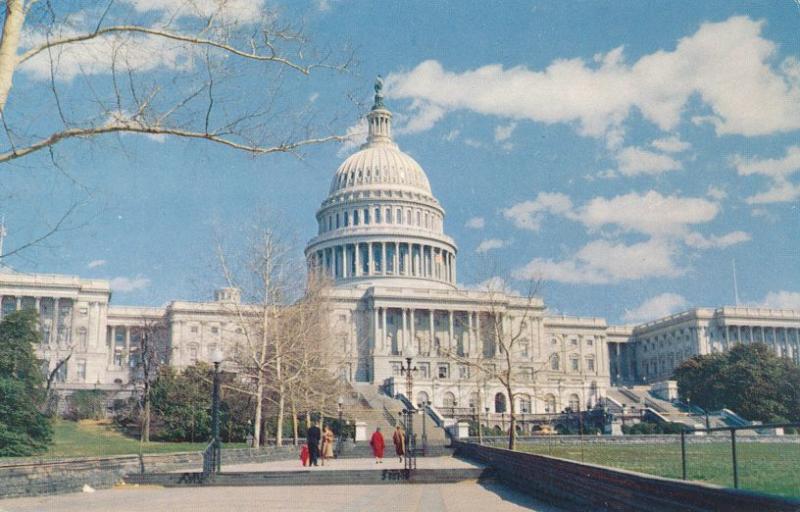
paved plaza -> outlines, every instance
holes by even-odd
[[[88,493],[77,493],[58,496],[23,498],[0,501],[0,512],[85,512],[89,511],[144,512],[168,511],[172,512],[231,511],[240,512],[325,511],[355,512],[394,511],[398,512],[479,511],[506,512],[530,510],[545,512],[554,512],[559,509],[541,503],[497,483],[462,482],[457,484],[429,485],[400,484],[367,486],[359,485],[344,486],[232,487],[167,488],[130,486]]]
[[[263,463],[223,464],[222,472],[275,471],[318,471],[403,469],[404,465],[397,457],[383,458],[383,463],[377,464],[374,458],[348,458],[329,460],[323,465],[312,467],[303,467],[299,459],[294,460],[272,461]],[[417,469],[465,469],[484,468],[482,465],[450,456],[443,456],[439,457],[417,457]]]

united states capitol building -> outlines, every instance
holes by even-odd
[[[402,152],[392,140],[392,114],[385,106],[377,85],[375,103],[368,115],[368,142],[341,164],[332,179],[330,190],[317,212],[318,232],[304,250],[310,272],[331,280],[332,343],[346,356],[341,378],[354,383],[371,384],[390,391],[405,391],[401,368],[410,356],[417,371],[414,377],[414,402],[429,400],[437,407],[488,407],[491,412],[507,412],[509,408],[503,386],[478,368],[504,367],[498,335],[515,332],[513,348],[517,413],[540,413],[592,407],[611,387],[665,381],[679,364],[692,355],[723,351],[735,343],[766,342],[779,354],[800,363],[800,311],[739,307],[698,308],[635,326],[611,326],[602,318],[551,315],[539,297],[522,297],[499,290],[482,291],[457,287],[457,242],[445,233],[445,210],[434,195],[424,170],[413,158]],[[148,325],[162,325],[167,363],[180,368],[208,359],[213,350],[229,348],[238,329],[228,304],[240,301],[237,289],[218,289],[212,302],[173,301],[162,307],[131,307],[111,305],[110,282],[62,275],[29,274],[0,271],[0,309],[3,315],[26,307],[39,311],[42,337],[36,353],[51,368],[70,355],[56,376],[60,390],[90,389],[127,390],[137,361],[138,338]]]

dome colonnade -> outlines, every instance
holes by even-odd
[[[402,152],[392,140],[391,127],[392,113],[384,107],[380,81],[376,85],[375,102],[368,116],[368,138],[358,151],[345,160],[334,175],[328,195],[317,212],[318,235],[309,242],[305,252],[310,273],[331,278],[337,285],[386,277],[425,281],[437,287],[454,288],[456,283],[456,260],[457,248],[454,240],[444,233],[444,210],[432,193],[428,179],[420,165],[408,155]]]

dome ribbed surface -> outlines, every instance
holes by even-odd
[[[370,144],[346,159],[340,166],[333,178],[330,190],[330,194],[354,188],[379,186],[383,185],[415,188],[428,195],[432,195],[429,181],[422,168],[413,158],[399,150],[394,144]]]

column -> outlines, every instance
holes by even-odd
[[[343,244],[342,261],[342,267],[343,269],[342,274],[342,278],[345,279],[349,277],[348,254],[348,244]]]
[[[411,337],[410,342],[410,346],[412,346],[416,343],[415,332],[415,309],[411,308],[410,311],[410,335]],[[414,350],[411,351],[414,352]]]
[[[381,261],[382,275],[388,275],[387,254],[387,244],[381,241],[381,252],[382,256]]]
[[[355,267],[355,276],[358,277],[362,275],[362,271],[360,255],[360,246],[359,242],[354,244]]]
[[[59,298],[54,296],[53,301],[53,313],[52,330],[50,344],[57,344],[59,340],[58,326],[59,310]]]
[[[401,308],[402,314],[402,338],[398,342],[399,349],[401,354],[405,351],[408,342],[407,327],[407,319],[406,308]]]
[[[468,324],[468,335],[467,340],[468,344],[467,349],[468,354],[472,355],[474,354],[473,347],[474,343],[473,320],[473,312],[469,311],[467,312]]]
[[[449,350],[453,350],[454,346],[454,324],[453,311],[449,309],[448,313],[449,319],[449,333],[448,346]]]
[[[123,361],[123,366],[129,366],[130,350],[130,328],[127,326],[125,326],[125,357]]]
[[[456,270],[456,266],[457,262],[456,259],[455,254],[451,254],[452,262],[452,272],[451,283],[455,284],[457,279]]]
[[[372,276],[375,275],[376,271],[374,256],[374,243],[371,242],[367,243],[368,257],[367,261],[368,263],[368,275]]]
[[[387,350],[387,333],[388,329],[387,320],[387,308],[383,307],[382,310],[382,348],[385,353]]]
[[[435,313],[434,309],[429,309],[429,328],[430,346],[431,348],[435,347],[435,334],[434,329]],[[438,356],[438,352],[435,354]]]
[[[480,313],[478,310],[475,314],[476,335],[475,342],[475,349],[476,353],[480,358],[482,355],[483,350],[481,336],[480,317]]]
[[[396,275],[400,275],[400,271],[398,263],[399,263],[399,243],[395,241],[394,244],[395,249],[393,255],[393,262],[394,274]]]
[[[373,341],[370,353],[374,353],[378,345],[379,327],[379,308],[373,304]]]

